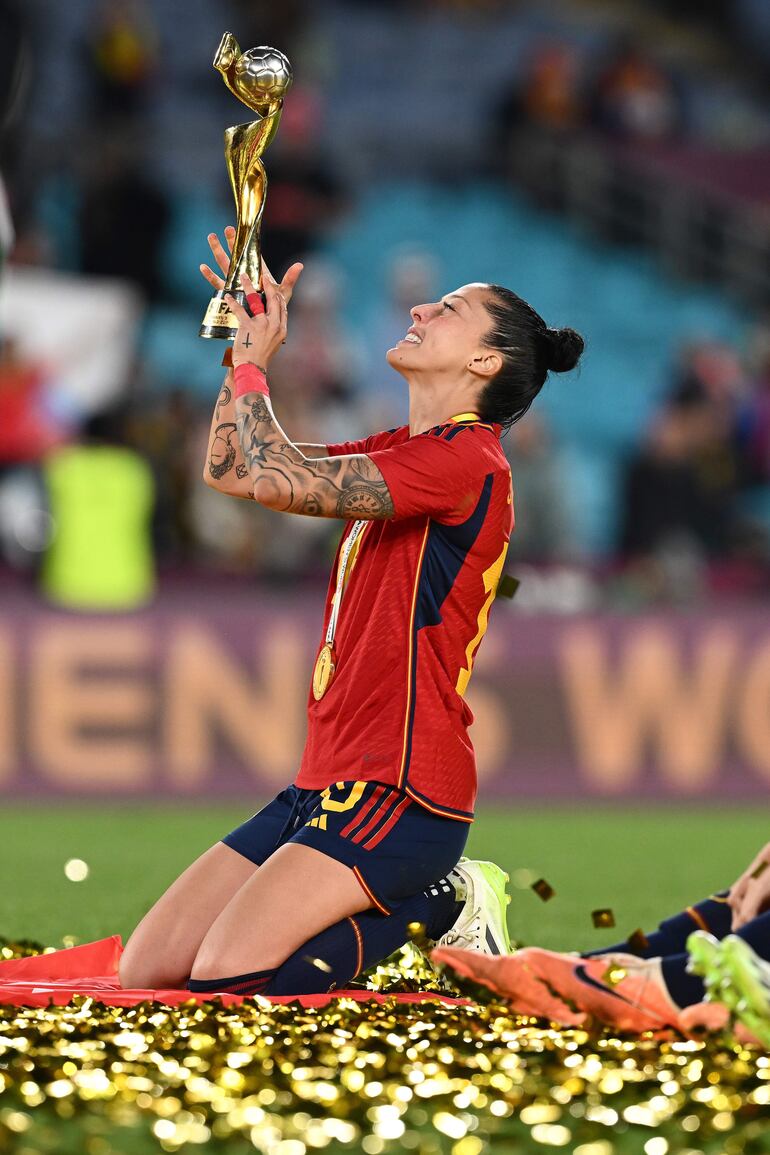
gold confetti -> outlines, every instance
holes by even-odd
[[[513,1013],[499,1000],[451,1005],[441,1001],[361,1003],[342,997],[318,1008],[251,998],[239,1006],[189,1001],[174,1007],[153,1001],[118,1008],[78,995],[69,1006],[20,1009],[0,1003],[0,1150],[56,1155],[65,1149],[95,1155],[115,1152],[252,1150],[294,1155],[347,1150],[371,1153],[413,1152],[417,1155],[471,1155],[552,1147],[579,1155],[612,1155],[622,1130],[629,1151],[666,1139],[669,1155],[682,1151],[682,1134],[690,1150],[759,1151],[767,1125],[762,1113],[770,1103],[770,1058],[763,1049],[742,1047],[730,1036],[700,1040],[547,1029]],[[409,943],[355,985],[392,994],[422,989],[456,993]],[[2,959],[40,953],[39,943],[0,941]],[[638,1143],[628,1128],[645,1128]],[[624,968],[610,965],[612,982]],[[651,1155],[663,1155],[663,1143],[657,1142]]]
[[[607,927],[613,927],[616,925],[613,911],[609,908],[601,908],[590,912],[594,927],[598,928]]]
[[[89,871],[89,865],[83,860],[78,858],[74,858],[67,861],[64,866],[64,871],[65,875],[70,881],[77,882],[83,881],[88,877]]]
[[[497,586],[496,595],[498,597],[512,598],[517,591],[520,585],[520,580],[511,575],[505,574],[501,579]]]
[[[612,987],[616,986],[625,979],[627,975],[627,971],[623,968],[613,964],[611,964],[601,977],[603,982]]]
[[[635,929],[628,937],[628,944],[633,953],[644,953],[649,947],[649,941],[644,932],[640,929]]]
[[[751,873],[750,877],[755,880],[761,877],[767,869],[770,864],[767,860],[762,860]]]
[[[547,902],[555,896],[555,891],[545,879],[541,878],[532,883],[531,888],[543,902]]]
[[[333,973],[333,968],[324,960],[318,958],[314,958],[310,956],[304,956],[302,961],[306,962],[324,973],[329,974]]]

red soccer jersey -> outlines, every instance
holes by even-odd
[[[513,524],[511,473],[500,443],[500,427],[481,423],[473,414],[464,414],[411,438],[407,426],[360,441],[328,446],[330,456],[366,453],[380,469],[396,509],[393,518],[369,522],[349,558],[335,639],[336,672],[322,699],[308,695],[308,737],[296,783],[303,788],[320,789],[340,780],[374,780],[398,786],[433,812],[465,821],[472,820],[476,791],[476,757],[467,731],[474,717],[464,698],[476,651],[487,628],[488,615],[502,571]],[[325,624],[329,619],[342,546],[353,525],[343,532],[326,600]]]

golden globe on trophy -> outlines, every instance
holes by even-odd
[[[227,303],[230,293],[249,311],[239,280],[244,272],[261,291],[260,229],[267,188],[267,177],[261,157],[276,135],[282,111],[283,97],[291,85],[293,77],[291,65],[284,54],[271,47],[261,46],[242,52],[233,34],[225,32],[212,64],[222,75],[226,85],[247,107],[258,114],[255,120],[228,128],[225,132],[225,156],[236,205],[236,234],[232,248],[230,265],[224,288],[215,294],[209,303],[200,330],[200,337],[230,339],[236,336],[238,324]]]

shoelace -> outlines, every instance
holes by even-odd
[[[450,946],[459,943],[467,944],[468,945],[472,944],[473,940],[470,934],[462,934],[451,928],[446,933],[443,940],[445,945]],[[481,914],[481,906],[474,909],[470,922],[470,930],[474,929]]]

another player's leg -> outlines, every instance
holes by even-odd
[[[518,1013],[553,1019],[565,1025],[577,1025],[589,1014],[619,1029],[635,1031],[654,1030],[677,1024],[678,1009],[669,996],[660,975],[660,960],[643,960],[631,955],[621,954],[599,958],[588,958],[530,947],[500,958],[480,958],[467,952],[444,948],[432,952],[434,960],[491,989],[506,999]]]
[[[466,978],[491,988],[525,1013],[554,1017],[553,991],[570,998],[580,1011],[589,1012],[619,1027],[624,1022],[628,1029],[645,1029],[675,1024],[679,1009],[703,998],[702,983],[687,972],[686,941],[695,929],[708,929],[719,938],[729,933],[731,914],[724,892],[713,896],[660,923],[658,928],[647,935],[636,935],[618,945],[579,956],[530,948],[510,957],[486,958],[444,949],[447,944],[441,943],[432,956],[438,964],[448,966]],[[637,1007],[632,1011],[623,1005],[622,997]],[[563,1003],[561,1022],[574,1022],[574,1016],[565,1019]],[[649,961],[650,966],[641,966],[641,960]]]
[[[696,930],[703,930],[719,940],[730,933],[732,912],[727,900],[727,890],[709,897],[662,921],[655,930],[646,934],[635,933],[626,941],[591,952],[586,952],[585,957],[623,953],[636,955],[641,958],[657,958],[685,953],[688,937]]]
[[[743,926],[736,934],[727,936],[720,944],[701,933],[693,934],[688,942],[690,970],[703,982],[707,998],[714,1004],[721,1004],[765,1046],[770,1046],[770,912],[765,912]]]

